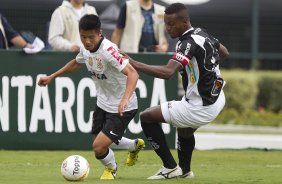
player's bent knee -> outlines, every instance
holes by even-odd
[[[150,117],[150,113],[149,112],[145,110],[146,111],[141,112],[140,114],[140,118],[141,122],[146,123],[148,123],[148,121]]]
[[[100,144],[98,144],[94,142],[92,145],[92,147],[96,157],[100,157],[101,155],[105,154],[106,151],[107,153],[107,149],[109,149]]]

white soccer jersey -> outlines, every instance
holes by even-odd
[[[76,61],[79,63],[84,63],[91,74],[93,80],[95,84],[97,92],[97,106],[106,111],[112,113],[118,113],[118,106],[124,94],[126,87],[127,76],[121,72],[128,63],[128,59],[122,58],[116,45],[104,37],[101,42],[97,51],[92,53],[83,47],[82,46],[79,53],[76,57]],[[128,111],[138,108],[137,101],[136,93],[134,92],[129,100],[128,108],[125,110]]]

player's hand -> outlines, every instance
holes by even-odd
[[[122,58],[129,59],[129,61],[130,61],[134,60],[124,52],[125,51],[119,50],[119,53],[124,57]]]
[[[119,112],[120,116],[123,116],[123,112],[127,109],[128,105],[128,99],[127,98],[123,98],[120,103],[118,107],[118,114]]]
[[[24,48],[28,48],[33,49],[33,46],[29,43],[27,43]]]
[[[72,45],[71,48],[71,52],[79,52],[80,51],[80,47],[77,45]]]
[[[155,45],[154,50],[155,52],[162,53],[166,52],[168,48],[167,49],[167,45],[161,44],[163,45]]]
[[[41,76],[38,82],[38,85],[41,86],[46,86],[47,85],[52,81],[53,77],[51,76],[43,76],[42,78]]]
[[[136,68],[136,66],[138,63],[138,61],[136,61],[130,57],[124,52],[120,50],[119,49],[119,53],[124,57],[122,58],[128,59],[130,64],[135,68]]]

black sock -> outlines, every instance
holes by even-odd
[[[109,153],[109,149],[107,149],[106,153],[100,156],[96,156],[95,155],[96,159],[100,160],[105,158]]]
[[[191,163],[192,153],[194,149],[195,145],[195,141],[194,134],[188,138],[183,138],[178,136],[177,150],[178,154],[179,161],[179,165],[181,168],[184,174],[188,173],[191,169]]]
[[[141,122],[141,125],[144,133],[150,145],[161,159],[163,163],[164,167],[171,169],[176,167],[177,165],[167,145],[164,133],[160,125],[156,123],[147,123]]]

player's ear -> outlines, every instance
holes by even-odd
[[[100,30],[98,34],[100,35],[98,36],[102,36],[102,30]]]

